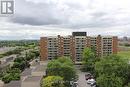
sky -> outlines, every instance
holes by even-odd
[[[15,0],[15,13],[11,16],[4,17],[0,16],[0,40],[11,40],[32,39],[40,39],[41,36],[55,36],[59,34],[64,36],[69,34],[70,36],[73,31],[83,31],[87,32],[89,36],[94,35],[99,35],[97,34],[105,35],[124,36],[130,36],[130,0]]]

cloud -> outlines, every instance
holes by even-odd
[[[126,17],[124,16],[122,15],[126,15],[121,11],[126,11],[126,14],[130,14],[130,11],[128,11],[127,6],[124,6],[128,4],[126,3],[124,3],[125,5],[120,4],[123,2],[127,2],[128,0],[125,1],[121,0],[115,2],[112,0],[105,0],[107,1],[102,0],[98,1],[100,0],[70,0],[72,1],[66,0],[26,0],[16,0],[16,15],[15,13],[14,17],[10,18],[10,21],[16,23],[32,25],[60,25],[63,27],[70,27],[75,28],[75,27],[79,28],[90,27],[109,27],[119,24],[115,22],[119,22],[121,21]],[[130,17],[128,17],[126,18],[130,19]],[[117,20],[120,18],[122,20]]]
[[[56,9],[54,4],[50,3],[35,3],[28,1],[22,0],[18,0],[14,3],[16,3],[16,12],[13,18],[12,16],[10,19],[11,22],[22,24],[35,25],[48,25],[52,24],[50,25],[55,24],[53,25],[58,24],[59,24],[63,22],[64,19],[61,15],[60,17],[60,13],[57,12],[59,11],[55,11],[58,9]]]
[[[15,23],[23,24],[24,25],[24,24],[33,25],[35,26],[35,25],[49,25],[49,24],[59,24],[60,23],[60,21],[58,21],[57,19],[49,18],[48,19],[45,18],[42,20],[40,18],[38,19],[33,17],[20,16],[20,15],[19,16],[15,16],[15,17],[11,18],[11,21]],[[19,17],[20,16],[20,17]],[[41,16],[40,16],[41,17]]]
[[[99,34],[106,35],[119,35],[117,36],[129,35],[130,31],[129,32],[130,26],[130,9],[129,11],[130,5],[129,7],[130,1],[128,0],[117,0],[119,1],[113,0],[15,0],[15,13],[13,17],[0,18],[0,39],[38,39],[40,36],[45,35],[54,35],[61,34],[66,35],[71,34],[72,31],[79,31],[79,30],[88,32],[89,35],[95,35]]]
[[[119,36],[123,36],[125,35],[130,36],[129,34],[130,32],[129,30],[130,26],[124,26],[126,27],[122,26],[118,27],[104,28],[103,29],[97,28],[90,28],[92,29],[88,28],[77,29],[65,28],[53,27],[45,26],[47,27],[43,26],[33,26],[25,25],[27,26],[22,26],[16,25],[20,27],[2,28],[0,30],[0,40],[13,40],[11,39],[15,40],[30,39],[40,39],[41,36],[52,36],[63,35],[61,36],[71,35],[71,32],[76,31],[84,31],[88,33],[88,36],[92,36],[95,35],[93,36],[100,34],[104,36],[109,35],[113,35],[113,36],[117,35]],[[10,26],[12,26],[11,24]]]

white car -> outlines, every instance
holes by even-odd
[[[74,82],[74,87],[78,87],[78,82]]]
[[[96,83],[95,79],[88,79],[87,81],[87,85],[88,84],[92,87],[96,87]]]

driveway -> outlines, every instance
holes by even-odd
[[[85,76],[86,73],[85,72],[81,72],[77,66],[76,66],[78,77],[79,75],[78,83],[78,87],[91,87],[86,83]]]

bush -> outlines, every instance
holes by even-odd
[[[42,80],[41,87],[65,87],[63,83],[64,83],[63,80],[63,78],[59,76],[49,76],[47,77]]]

